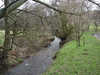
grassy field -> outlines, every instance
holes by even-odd
[[[4,41],[4,34],[5,36],[4,31],[0,31],[0,46],[2,46]]]
[[[53,65],[42,75],[100,75],[100,40],[98,40],[94,37],[89,34],[91,33],[87,33],[83,36],[85,36],[86,45],[84,46],[83,47],[81,42],[81,47],[79,48],[77,48],[76,43],[75,41],[72,41],[64,45],[64,46],[60,51],[57,56],[57,58],[54,62]],[[81,41],[82,43],[82,40]]]

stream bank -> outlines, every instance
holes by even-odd
[[[57,51],[58,53],[60,46],[60,44],[61,40],[57,37],[54,38],[56,39],[52,42],[51,43],[49,47],[42,50],[35,55],[30,57],[30,58],[25,60],[22,64],[20,64],[17,66],[7,71],[4,75],[40,75],[44,72],[45,72],[48,67],[52,64],[53,60],[53,58]]]

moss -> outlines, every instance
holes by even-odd
[[[4,31],[0,31],[0,46],[2,46],[4,41],[4,34],[5,36]]]

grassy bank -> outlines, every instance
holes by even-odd
[[[74,41],[70,42],[66,44],[65,45],[60,51],[57,56],[57,58],[54,62],[53,65],[42,75],[100,75],[100,40],[98,40],[94,37],[89,34],[91,33],[87,33],[83,36],[85,36],[85,39],[86,45],[79,48],[76,47],[76,42]],[[82,45],[82,43],[80,44]]]

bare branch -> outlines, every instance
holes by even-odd
[[[49,5],[49,4],[43,2],[39,0],[32,0],[43,5],[54,10],[55,11],[59,12],[60,13],[68,14],[73,15],[80,15],[78,13],[66,12],[61,10]]]
[[[5,7],[0,9],[0,19],[5,16],[5,9],[7,9],[8,14],[12,12],[25,2],[28,0],[17,0],[11,3],[5,8]]]
[[[40,17],[41,19],[42,16],[36,14],[31,12],[31,11],[24,10],[20,9],[16,9],[20,12],[17,13],[23,12],[28,13],[34,16]]]
[[[100,7],[100,4],[99,4],[92,0],[87,0],[90,2]]]
[[[8,15],[10,13],[16,9],[28,0],[17,0],[13,2],[7,6]],[[45,3],[39,0],[32,0],[43,5],[51,9],[52,9],[57,12],[67,14],[79,16],[80,14],[79,13],[67,12],[61,10],[51,6],[51,5]],[[0,19],[5,16],[5,8],[1,8],[0,11]]]

